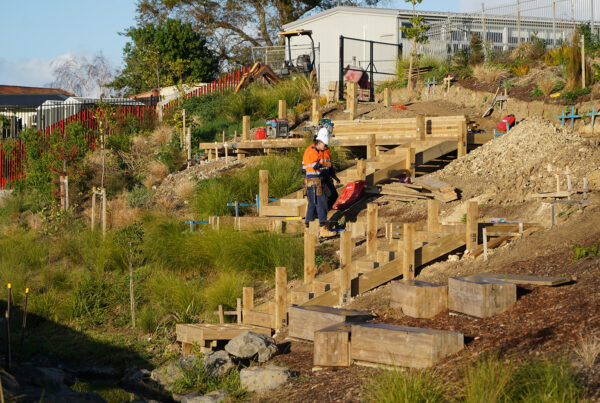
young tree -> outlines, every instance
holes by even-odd
[[[421,3],[423,0],[404,0],[408,3],[411,3],[413,8],[413,15],[409,18],[410,26],[402,26],[401,29],[405,36],[407,38],[411,40],[411,50],[409,60],[408,85],[408,89],[412,90],[413,87],[412,76],[414,61],[417,55],[417,45],[420,43],[424,44],[428,43],[427,33],[431,27],[424,23],[424,17],[416,15],[415,9],[416,5]]]
[[[205,38],[194,30],[191,24],[172,19],[168,19],[163,22],[156,24],[147,24],[137,27],[130,28],[125,35],[131,39],[124,48],[124,56],[125,66],[113,82],[112,86],[129,94],[138,93],[163,86],[172,85],[183,82],[204,82],[212,80],[218,71],[219,60],[208,48]]]
[[[130,308],[132,327],[135,327],[135,306],[133,273],[134,267],[138,267],[143,264],[143,258],[142,247],[144,234],[144,230],[142,224],[136,220],[134,223],[118,230],[115,236],[115,240],[120,249],[120,255],[124,263],[127,264],[129,276],[129,286]]]
[[[196,30],[206,36],[212,49],[219,52],[219,56],[221,60],[236,64],[243,64],[251,61],[249,49],[253,46],[273,46],[277,40],[276,33],[281,30],[284,24],[297,20],[309,12],[324,10],[340,5],[376,5],[381,0],[297,0],[291,1],[269,0],[265,1],[249,0],[230,1],[222,0],[138,0],[137,7],[138,21],[142,23],[159,23],[165,20],[166,16],[170,15],[188,22],[192,23]]]
[[[479,64],[479,63],[483,62],[484,58],[483,47],[483,43],[479,34],[480,33],[474,33],[471,38],[470,43],[471,53],[470,62],[475,65]]]

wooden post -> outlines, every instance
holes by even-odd
[[[229,144],[225,143],[224,142],[225,155],[225,159],[226,165],[229,161],[228,150]]]
[[[391,107],[392,105],[392,98],[391,89],[389,88],[384,88],[383,95],[383,103],[384,107]]]
[[[415,233],[415,223],[405,223],[403,227],[403,259],[402,263],[403,265],[403,279],[408,280],[414,279],[415,275],[415,251],[414,247]]]
[[[460,132],[458,136],[457,153],[457,155],[459,158],[467,154],[467,133],[466,120],[461,121],[461,127]]]
[[[369,133],[368,135],[367,148],[367,159],[372,159],[376,157],[376,134],[374,133]]]
[[[367,248],[367,255],[377,252],[377,226],[378,206],[374,203],[369,203],[367,206],[367,232],[366,236]]]
[[[350,83],[349,81],[349,90],[350,90],[348,95],[349,102],[349,106],[350,120],[354,120],[356,118],[357,110],[357,87],[356,83]]]
[[[466,224],[466,250],[471,251],[476,247],[478,243],[478,206],[477,202],[473,201],[467,201]]]
[[[350,231],[342,231],[340,237],[340,294],[339,292],[340,300],[340,305],[346,303],[351,296],[351,268],[352,246],[352,237]]]
[[[189,168],[191,165],[191,159],[192,161],[191,152],[191,128],[187,128],[186,137],[187,158],[187,167]]]
[[[411,177],[415,175],[416,167],[416,152],[415,148],[411,147],[409,148],[405,148],[405,165],[404,169],[410,172]]]
[[[287,300],[287,272],[285,267],[276,267],[276,286],[275,295],[275,318],[276,330],[279,330],[287,326],[287,307],[288,309]]]
[[[259,173],[259,216],[264,216],[264,208],[268,203],[268,170],[260,170]]]
[[[427,228],[427,231],[432,232],[440,232],[441,228],[439,220],[439,201],[431,198],[428,202]]]
[[[241,298],[237,298],[236,303],[237,321],[236,319],[237,324],[242,324],[242,305]]]
[[[93,188],[92,191],[92,198],[91,217],[91,229],[93,232],[95,227],[96,213],[96,188]]]
[[[224,306],[220,305],[218,307],[218,312],[219,322],[220,324],[224,324],[224,316],[223,307]]]
[[[356,164],[357,174],[358,181],[359,180],[365,180],[366,178],[366,161],[363,159],[359,159]]]
[[[107,202],[106,195],[106,189],[102,188],[101,192],[102,200],[102,234],[104,238],[106,234],[106,223],[107,225],[106,216],[107,209],[106,202]]]
[[[247,313],[254,308],[254,288],[252,287],[243,287],[243,323],[246,323]]]
[[[287,109],[286,100],[279,100],[278,105],[278,118],[281,119],[287,119]]]
[[[243,116],[243,120],[242,137],[242,141],[247,141],[249,140],[250,122],[250,116]]]
[[[482,231],[483,245],[483,259],[486,260],[488,259],[488,246],[487,241],[488,243],[487,233],[487,229],[484,227]]]
[[[316,239],[314,226],[317,226],[318,220],[314,220],[310,223],[308,228],[305,228],[304,235],[304,284],[311,283],[314,279],[316,271],[315,262],[315,251]]]
[[[312,123],[316,126],[318,126],[320,122],[320,106],[319,101],[320,103],[319,97],[316,97],[312,99],[312,104],[311,117]]]
[[[586,82],[585,77],[586,73],[585,68],[585,38],[582,34],[581,39],[581,56],[582,84],[582,88],[586,88]]]
[[[183,148],[185,136],[186,134],[186,114],[185,109],[182,109],[182,132],[180,138],[180,144],[182,147]]]
[[[416,115],[416,138],[419,140],[425,140],[426,131],[425,126],[425,119],[422,115],[418,115],[417,117]]]

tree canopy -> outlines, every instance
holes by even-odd
[[[250,47],[255,46],[271,46],[277,43],[276,33],[281,30],[284,24],[294,21],[306,14],[331,8],[337,5],[339,0],[241,0],[237,1],[225,0],[138,0],[137,6],[138,22],[143,24],[161,22],[169,16],[173,16],[193,24],[194,28],[205,35],[221,59],[233,64],[247,64],[251,58]],[[343,5],[376,5],[381,0],[344,0],[338,3]]]
[[[138,93],[156,88],[183,83],[194,83],[211,81],[217,75],[219,68],[219,58],[208,48],[206,39],[193,29],[192,24],[168,18],[158,23],[145,23],[137,27],[132,27],[124,34],[132,40],[125,45],[123,52],[125,65],[111,85],[129,95]]]

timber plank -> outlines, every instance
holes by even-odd
[[[340,323],[314,332],[314,342],[313,365],[317,367],[324,366],[337,366],[344,367],[351,365],[351,352],[350,348],[351,336],[351,323]]]
[[[489,317],[506,311],[510,306],[516,302],[517,297],[516,284],[494,279],[475,276],[467,277],[450,277],[448,281],[448,306],[449,310],[454,311],[481,318]]]
[[[487,272],[479,274],[473,277],[488,278],[518,284],[538,285],[545,286],[555,286],[568,283],[572,280],[569,276],[565,277],[537,276],[527,275],[508,274]]]
[[[391,301],[390,306],[396,308],[401,308],[405,315],[417,318],[430,318],[447,309],[448,305],[448,286],[421,281],[413,280],[392,281],[391,294]]]

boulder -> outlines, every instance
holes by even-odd
[[[229,354],[242,359],[257,359],[258,362],[265,362],[277,354],[278,350],[277,346],[273,338],[265,335],[249,332],[245,332],[230,340],[225,347],[225,349]]]
[[[216,403],[223,402],[230,393],[226,390],[217,390],[208,393],[204,395],[199,394],[195,392],[184,396],[181,401],[181,403]]]
[[[156,369],[151,372],[150,378],[161,385],[166,389],[169,390],[171,385],[178,379],[182,377],[184,369],[192,368],[196,363],[198,359],[195,355],[189,355],[183,358],[169,362],[167,365]]]
[[[288,368],[269,365],[262,367],[253,367],[245,368],[240,371],[240,376],[241,386],[251,392],[261,393],[278,387],[286,382],[292,376],[292,372]]]
[[[203,364],[206,372],[208,376],[215,377],[221,377],[227,374],[230,370],[234,368],[235,366],[232,360],[227,351],[223,350],[217,350],[219,351],[210,352],[205,355]]]

